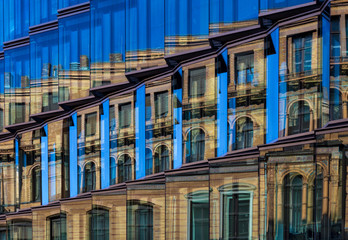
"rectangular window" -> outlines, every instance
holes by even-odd
[[[132,111],[131,107],[131,103],[127,103],[125,104],[119,105],[119,127],[122,128],[126,128],[130,127],[131,123],[131,115]]]
[[[191,200],[190,203],[190,240],[208,240],[209,238],[209,203],[208,203],[205,198],[203,201],[199,200]]]
[[[168,91],[166,91],[164,92],[156,93],[155,96],[155,106],[156,118],[159,118],[166,117],[168,113]]]
[[[251,193],[247,192],[231,192],[227,193],[223,193],[222,197],[223,205],[222,215],[223,231],[223,239],[251,239],[251,219],[252,213],[251,209],[252,203]]]
[[[236,77],[235,75],[236,80],[236,84],[241,84],[252,83],[254,79],[254,53],[247,53],[249,54],[245,54],[237,55],[235,60],[236,66]]]
[[[342,54],[340,54],[341,50],[340,39],[340,16],[332,16],[331,19],[331,56],[334,57],[338,57]]]
[[[311,68],[312,62],[312,33],[307,34],[298,36],[292,38],[292,50],[293,56],[292,54],[293,62],[293,72],[295,73],[310,72],[312,67]]]
[[[97,113],[95,112],[88,114],[85,115],[85,120],[86,136],[94,136],[96,133],[97,117]]]
[[[146,121],[152,120],[151,119],[152,110],[151,107],[151,98],[150,94],[146,94],[146,99],[145,97],[146,104],[145,102],[146,106],[145,104],[146,108],[145,113],[146,117]]]
[[[204,67],[201,68],[189,70],[189,87],[188,85],[189,91],[189,97],[192,98],[200,97],[204,96],[206,87],[206,68]]]
[[[9,108],[10,115],[9,118],[10,124],[14,124],[24,122],[25,120],[25,103],[10,103],[9,106],[10,110]]]
[[[64,215],[60,215],[62,216],[51,218],[50,221],[50,239],[53,240],[65,240],[67,239],[66,224],[66,216]]]

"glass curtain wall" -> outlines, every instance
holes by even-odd
[[[164,0],[126,0],[126,71],[134,71],[162,65],[165,65],[164,56]]]
[[[146,84],[146,90],[145,105],[146,107],[145,112],[146,130],[145,134],[146,142],[145,163],[146,175],[161,172],[173,168],[172,147],[173,125],[172,114],[172,109],[171,105],[172,103],[171,78],[167,78],[165,79]]]
[[[10,125],[29,121],[30,107],[30,73],[29,50],[29,46],[24,46],[18,48],[12,49],[5,52],[5,95],[5,124]]]
[[[197,64],[184,67],[182,72],[183,76],[182,80],[183,92],[182,108],[183,122],[183,139],[184,143],[183,150],[184,163],[188,163],[203,160],[214,157],[216,153],[216,136],[217,102],[216,98],[217,94],[216,90],[215,65],[215,59],[211,59]]]
[[[101,180],[100,171],[101,166],[100,157],[100,119],[99,115],[100,109],[99,107],[93,107],[86,110],[77,113],[77,141],[78,149],[77,153],[78,157],[78,193],[88,192],[93,190],[100,189],[100,178]]]
[[[35,114],[58,109],[58,71],[59,67],[58,62],[58,29],[34,35],[30,37],[30,86],[30,110],[31,114]]]
[[[69,197],[69,123],[68,119],[65,119],[48,124],[48,189],[49,193],[48,194],[50,202],[64,198]]]
[[[59,60],[58,64],[59,80],[59,101],[61,102],[84,97],[89,96],[90,80],[90,13],[83,13],[81,14],[75,15],[63,18],[59,20]]]
[[[4,40],[5,42],[28,36],[29,26],[29,11],[30,7],[29,4],[30,2],[26,0],[4,0]]]
[[[30,26],[32,26],[52,21],[56,19],[57,10],[58,6],[58,0],[49,0],[51,1],[43,0],[30,0]]]
[[[127,81],[124,75],[125,71],[126,23],[126,0],[116,1],[110,0],[91,1],[91,83],[91,88],[110,84],[114,84]]]
[[[18,187],[20,207],[23,208],[27,208],[32,206],[41,204],[41,139],[41,129],[36,130],[19,135],[19,153],[18,176],[19,182],[17,186]],[[37,204],[30,204],[35,203]]]
[[[110,162],[110,184],[120,183],[131,180],[135,178],[135,125],[135,93],[131,92],[131,93],[111,98],[110,101]]]
[[[264,41],[262,40],[239,46],[228,50],[228,81],[228,97],[227,95],[228,119],[227,125],[228,132],[227,136],[228,140],[228,151],[248,148],[259,145],[264,143],[265,127],[266,92],[265,73],[264,46]],[[224,59],[218,59],[220,62]]]

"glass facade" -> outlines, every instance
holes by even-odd
[[[207,0],[28,0],[0,0],[0,239],[127,239],[131,240],[152,239],[346,239],[348,226],[347,213],[347,172],[346,163],[348,140],[347,78],[348,0],[325,1],[299,0],[294,1],[276,0],[227,1]]]

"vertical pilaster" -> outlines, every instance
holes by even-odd
[[[110,183],[110,145],[109,124],[109,100],[104,101],[101,106],[100,117],[100,126],[101,148],[101,188],[103,189],[109,187]]]
[[[41,199],[42,205],[45,205],[49,203],[49,182],[48,163],[48,126],[46,125],[42,128],[41,141],[41,190]]]
[[[135,114],[135,119],[136,141],[136,153],[135,168],[135,172],[136,174],[135,179],[139,179],[140,178],[145,177],[145,149],[146,145],[145,138],[145,85],[144,85],[139,88],[136,91]]]
[[[70,156],[69,162],[70,176],[70,197],[74,197],[78,194],[78,190],[77,161],[77,113],[75,113],[71,116],[70,120],[69,133],[69,146],[70,152],[69,156]]]
[[[183,154],[182,150],[183,146],[182,125],[182,102],[183,98],[182,85],[182,69],[180,69],[173,79],[173,159],[174,159],[173,163],[173,167],[174,169],[178,168],[182,165],[183,159],[182,160]]]

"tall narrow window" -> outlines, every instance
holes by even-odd
[[[131,180],[132,178],[132,162],[131,157],[127,154],[123,154],[123,155],[119,157],[118,164],[118,181],[119,183]]]
[[[189,92],[189,97],[192,98],[200,97],[204,96],[206,88],[206,68],[204,67],[202,68],[201,68],[189,70],[189,84],[188,88]]]
[[[190,193],[188,197],[189,211],[188,217],[189,217],[188,225],[189,223],[189,233],[188,238],[191,240],[209,240],[209,194],[205,191],[197,191],[199,192]]]
[[[37,202],[41,200],[41,170],[39,166],[32,169],[32,200],[33,202]]]
[[[85,123],[86,133],[86,137],[93,136],[96,134],[97,118],[97,113],[95,112],[88,114],[85,115]]]
[[[50,232],[49,237],[50,235],[50,240],[65,240],[67,239],[66,222],[66,216],[65,214],[61,214],[58,216],[52,217],[49,219],[50,223]]]
[[[112,185],[116,184],[116,161],[114,157],[110,157],[110,185]]]
[[[131,123],[131,114],[132,110],[131,107],[131,103],[125,103],[127,104],[123,104],[119,105],[119,127],[122,128],[126,128],[130,127]]]
[[[284,179],[283,202],[284,203],[283,208],[284,237],[284,239],[289,239],[290,236],[296,236],[300,238],[305,237],[303,230],[302,224],[302,191],[303,185],[302,176],[300,175],[293,176],[288,174]]]
[[[162,118],[167,116],[168,112],[168,91],[166,91],[164,92],[156,93],[155,96],[155,110],[156,118]]]
[[[86,164],[84,170],[84,192],[88,192],[96,189],[96,173],[95,164],[92,162],[90,162]]]
[[[152,111],[151,100],[151,96],[150,94],[146,94],[145,101],[145,113],[146,121],[152,120],[151,119]]]
[[[10,103],[9,110],[10,108],[9,114],[10,112],[9,117],[10,124],[12,124],[21,123],[25,121],[25,103]]]
[[[330,91],[330,107],[329,112],[330,116],[330,120],[336,120],[341,119],[343,118],[342,113],[342,95],[340,91],[334,88],[331,88]]]
[[[145,169],[146,175],[151,175],[153,172],[153,157],[151,149],[147,148],[145,150]]]
[[[155,154],[155,173],[162,172],[169,169],[169,150],[166,146],[162,145],[157,148]]]
[[[201,129],[194,129],[189,132],[187,136],[186,147],[186,162],[193,162],[197,161],[204,160],[205,148],[205,134],[203,130]]]
[[[6,228],[2,227],[4,228],[0,228],[0,240],[6,240],[6,234],[7,236],[6,232],[7,234],[6,229]]]
[[[251,216],[252,214],[251,209],[252,201],[250,192],[242,192],[235,191],[237,192],[228,192],[223,194],[223,212],[222,210],[223,218],[223,239],[250,239],[251,235],[251,231],[250,227],[251,221]]]
[[[237,55],[236,58],[235,62],[236,66],[236,84],[243,85],[241,84],[252,83],[254,79],[254,54],[252,53],[246,53],[248,54]]]
[[[303,101],[298,101],[293,104],[292,105],[289,111],[289,118],[288,135],[296,134],[299,133],[308,132],[310,128],[310,108],[307,102]]]
[[[153,206],[151,203],[143,202],[136,200],[132,200],[127,202],[127,240],[153,240]]]
[[[296,73],[309,73],[312,69],[311,64],[312,66],[312,33],[309,33],[309,34],[293,37],[292,41],[293,47],[293,72]]]
[[[236,131],[235,136],[236,136],[235,143],[235,149],[242,149],[249,148],[253,146],[253,122],[249,117],[245,117],[237,120],[235,126],[236,129],[234,130]]]
[[[95,208],[88,213],[89,219],[89,239],[92,240],[108,240],[109,238],[109,212],[107,209],[99,208]]]
[[[340,34],[340,16],[332,16],[331,19],[331,57],[339,57],[341,54]]]

